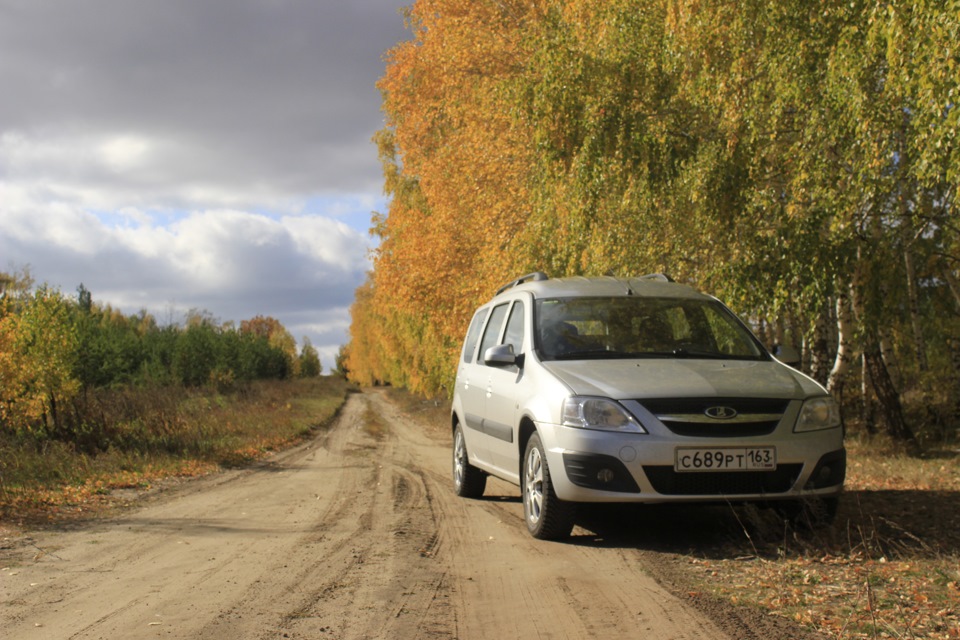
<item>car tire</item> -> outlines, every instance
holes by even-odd
[[[461,427],[458,423],[454,429],[453,440],[453,452],[452,467],[454,486],[456,495],[467,498],[479,498],[484,494],[487,476],[484,472],[470,464],[465,441]]]
[[[568,537],[572,530],[576,513],[575,504],[560,500],[555,493],[543,445],[538,434],[534,433],[526,444],[521,473],[521,487],[524,509],[524,518],[529,531],[534,538],[546,540],[555,540]]]

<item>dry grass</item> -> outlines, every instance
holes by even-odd
[[[831,528],[811,532],[795,530],[762,514],[742,516],[743,538],[726,543],[724,552],[705,557],[692,554],[688,562],[700,587],[735,604],[768,609],[772,614],[787,617],[831,638],[865,638],[960,639],[960,468],[956,451],[939,451],[925,458],[913,458],[897,454],[881,443],[848,442],[849,463],[847,487],[836,522]]]
[[[120,502],[125,490],[143,491],[158,483],[205,474],[223,467],[242,465],[304,438],[314,429],[327,424],[342,405],[348,388],[346,383],[337,377],[307,380],[259,382],[230,394],[146,391],[139,397],[130,390],[100,399],[101,405],[127,416],[113,423],[112,447],[94,452],[81,451],[73,444],[50,440],[35,445],[9,439],[0,441],[0,523],[19,524],[61,520],[85,515]],[[150,412],[145,419],[137,411]]]

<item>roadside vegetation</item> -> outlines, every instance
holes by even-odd
[[[201,474],[220,467],[246,463],[309,434],[313,427],[326,423],[342,403],[348,386],[341,377],[321,377],[318,353],[307,341],[301,349],[277,320],[259,316],[235,326],[219,324],[202,311],[189,314],[184,325],[159,326],[145,311],[130,317],[96,303],[81,284],[74,299],[46,286],[34,287],[28,272],[0,273],[0,521],[10,522],[38,516],[59,517],[109,499],[118,488],[143,488],[162,478]]]
[[[110,443],[91,452],[65,440],[47,439],[39,440],[27,434],[0,433],[0,525],[37,524],[87,516],[126,500],[127,489],[137,493],[170,482],[256,462],[263,457],[309,437],[335,417],[352,385],[337,375],[286,380],[251,381],[222,392],[211,386],[188,389],[180,387],[91,391],[89,400],[103,419],[112,425]]]

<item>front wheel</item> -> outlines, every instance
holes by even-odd
[[[485,473],[470,464],[462,429],[459,424],[454,428],[452,466],[455,494],[461,497],[472,498],[480,498],[484,493],[487,477]]]
[[[576,513],[575,505],[561,500],[556,496],[543,446],[538,434],[534,433],[527,444],[523,460],[522,479],[522,488],[525,522],[530,533],[537,539],[554,540],[568,537],[572,530]]]

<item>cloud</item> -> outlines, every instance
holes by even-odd
[[[132,313],[145,307],[163,321],[191,308],[205,309],[220,319],[238,321],[259,314],[276,316],[298,339],[306,335],[328,358],[345,339],[349,304],[367,269],[369,214],[384,207],[380,167],[371,136],[384,125],[375,83],[384,71],[383,53],[407,36],[399,10],[405,0],[92,0],[82,2],[0,0],[0,170],[0,270],[28,265],[35,279],[71,291],[83,282],[97,300]]]
[[[369,238],[339,221],[316,214],[288,215],[277,218],[245,211],[217,210],[194,212],[168,225],[138,222],[132,217],[127,225],[106,225],[96,216],[78,209],[58,208],[38,217],[29,208],[15,209],[4,207],[5,233],[0,234],[0,256],[33,257],[29,267],[42,263],[45,281],[58,283],[68,295],[83,283],[97,301],[131,313],[145,308],[162,323],[181,320],[189,310],[206,310],[220,320],[238,322],[261,314],[277,317],[298,340],[306,336],[324,353],[328,368],[339,345],[344,342],[348,320],[347,310],[368,266]],[[8,195],[0,188],[0,199]]]
[[[28,2],[0,2],[0,72],[4,80],[5,98],[0,105],[0,120],[6,128],[42,138],[68,139],[83,131],[103,136],[134,132],[219,154],[237,149],[260,150],[256,157],[241,154],[236,160],[259,169],[282,161],[287,168],[301,167],[303,181],[318,162],[335,169],[344,159],[328,156],[331,150],[352,148],[359,141],[367,142],[382,120],[374,82],[383,71],[382,53],[404,36],[398,3],[346,0],[152,0],[92,0],[82,3],[36,0]],[[336,180],[314,175],[308,182],[327,181],[330,186],[354,189],[370,185],[363,181],[379,178],[367,169],[356,175],[340,169]]]

